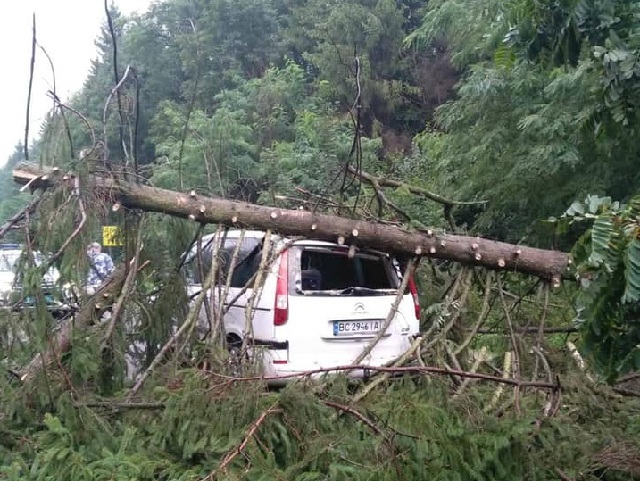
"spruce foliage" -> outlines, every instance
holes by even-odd
[[[126,17],[111,9],[116,39],[104,28],[97,42],[99,52],[83,89],[68,102],[90,122],[61,107],[49,116],[31,153],[42,164],[76,172],[81,185],[44,192],[38,211],[11,233],[11,238],[43,253],[62,253],[53,261],[62,276],[55,293],[75,294],[91,315],[59,318],[43,306],[42,268],[28,263],[21,266],[22,294],[39,300],[34,309],[0,311],[0,478],[10,480],[447,480],[625,480],[640,476],[640,420],[634,378],[621,375],[638,367],[637,303],[640,295],[637,187],[637,7],[633,2],[446,0],[417,1],[163,0],[141,15]],[[423,349],[411,353],[408,366],[415,371],[353,383],[341,376],[297,380],[281,390],[267,387],[256,363],[233,360],[213,318],[206,332],[193,322],[183,271],[183,254],[210,228],[156,214],[128,212],[92,194],[90,173],[133,179],[177,190],[290,207],[304,206],[419,227],[423,224],[555,247],[569,246],[585,229],[564,221],[590,217],[594,224],[576,246],[575,257],[587,288],[578,294],[570,285],[556,291],[510,273],[495,274],[442,262],[425,265],[418,275],[423,307]],[[122,266],[136,257],[135,273],[110,297],[91,301],[80,291],[88,268],[84,246],[100,237],[103,224],[121,227],[124,243],[110,252]],[[465,200],[488,200],[487,206],[457,206],[444,219],[441,207],[414,196],[405,185],[387,193],[385,204],[373,187],[343,177],[346,164]],[[8,218],[27,201],[11,184],[10,171],[20,159],[19,147],[0,177],[0,214]],[[607,195],[627,203],[619,205],[594,197],[572,206],[555,231],[539,223],[588,193]],[[134,68],[122,84],[120,104],[112,96],[114,39],[119,50],[119,73]],[[571,332],[576,296],[579,304],[578,334]],[[114,323],[102,308],[123,305]],[[68,332],[68,347],[56,342],[60,333]],[[579,341],[588,366],[571,346]],[[500,377],[529,385],[501,385]],[[46,366],[33,361],[52,353]],[[447,375],[426,370],[428,366],[446,369]],[[147,371],[139,390],[131,387]],[[462,376],[460,369],[485,379]]]

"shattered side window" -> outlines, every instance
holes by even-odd
[[[253,262],[257,252],[260,259],[259,248],[262,238],[245,237],[239,252],[231,284],[232,287],[243,287],[245,283],[253,274],[252,270],[254,269]],[[186,263],[184,268],[189,281],[197,284],[201,284],[207,276],[212,264],[212,252],[211,243],[203,246],[201,258],[200,261],[194,250],[191,259]],[[224,247],[219,251],[218,266],[219,278],[217,282],[222,283],[226,282],[232,257],[237,244],[238,238],[225,238]]]

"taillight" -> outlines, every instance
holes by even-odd
[[[274,311],[274,317],[273,321],[275,326],[280,326],[286,324],[288,317],[288,252],[284,251],[281,255],[280,260],[276,288]]]
[[[418,293],[416,285],[412,276],[408,282],[409,290],[413,300],[414,306],[414,311],[416,319],[421,320],[421,311]]]

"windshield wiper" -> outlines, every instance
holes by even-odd
[[[350,286],[339,291],[338,294],[341,295],[352,295],[356,296],[373,295],[383,295],[387,294],[387,290],[375,289],[365,287],[357,286]]]

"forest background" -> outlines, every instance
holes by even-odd
[[[58,369],[26,385],[7,379],[0,418],[0,478],[17,479],[611,479],[638,477],[640,418],[633,384],[640,361],[640,327],[637,306],[640,295],[639,186],[640,4],[621,0],[512,1],[438,0],[168,0],[157,2],[145,14],[124,16],[114,8],[97,41],[99,53],[81,91],[49,114],[34,145],[19,145],[0,173],[0,218],[10,218],[31,199],[13,183],[11,171],[24,160],[75,171],[111,174],[130,170],[154,186],[284,207],[318,202],[329,212],[349,205],[351,215],[380,218],[414,229],[431,228],[572,252],[579,282],[552,290],[547,282],[446,263],[423,264],[419,276],[428,349],[417,356],[429,365],[551,384],[552,390],[516,384],[506,393],[492,381],[471,382],[462,375],[407,375],[366,389],[332,381],[320,388],[302,383],[274,392],[256,381],[228,382],[177,356],[154,373],[136,403],[121,401],[129,388],[119,363],[102,358],[101,336],[79,330],[71,357],[60,357]],[[140,298],[158,283],[176,288],[171,270],[197,230],[186,222],[150,215],[142,219],[146,254],[153,271],[140,279]],[[55,253],[68,237],[75,220],[52,199],[34,222],[36,248]],[[132,296],[129,311],[149,313],[141,334],[150,358],[171,334],[167,302],[143,303]],[[84,242],[98,235],[101,224],[119,222],[128,227],[132,222],[95,204],[95,219],[59,263],[64,276],[79,279]],[[17,348],[3,341],[11,369],[47,347],[48,318],[35,316],[31,341]],[[381,205],[374,187],[347,178],[345,164],[380,177],[400,180]],[[469,204],[451,206],[413,195],[409,184]],[[14,229],[6,238],[23,242],[25,232]],[[15,327],[13,318],[3,323],[3,331]],[[519,352],[517,371],[508,359]],[[114,72],[122,84],[114,95]]]

